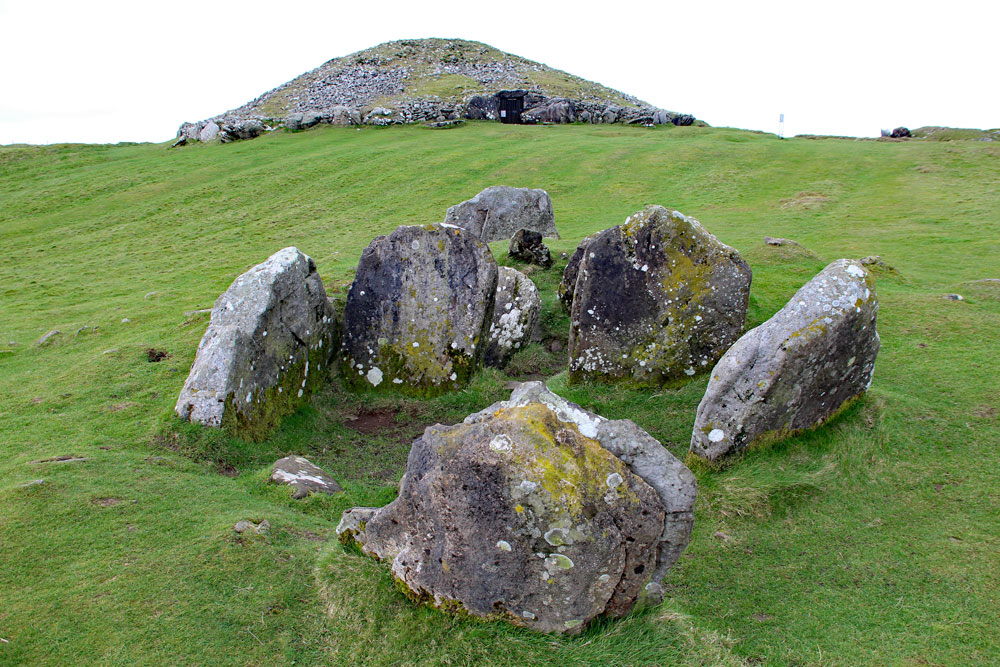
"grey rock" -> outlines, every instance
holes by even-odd
[[[555,123],[568,123],[575,122],[576,118],[575,108],[572,100],[564,98],[551,99],[547,104],[523,112],[521,116],[523,122],[532,123],[536,122]]]
[[[765,244],[773,246],[796,246],[801,247],[801,245],[794,241],[789,239],[777,237],[764,236],[764,240]]]
[[[302,128],[309,128],[321,123],[324,117],[322,113],[317,111],[307,111],[302,114],[301,125]],[[334,114],[336,115],[338,109],[344,109],[344,107],[334,107]]]
[[[570,382],[591,379],[650,387],[676,383],[708,369],[742,333],[748,304],[751,278],[751,269],[736,250],[722,243],[693,218],[659,206],[651,206],[631,216],[621,225],[601,232],[590,240],[580,261],[571,307],[570,352]]]
[[[342,488],[326,472],[303,457],[294,455],[282,458],[273,464],[270,478],[270,482],[291,485],[295,490],[292,498],[303,499],[311,493],[322,493],[330,495],[341,492]]]
[[[544,190],[538,189],[515,188],[506,186],[492,186],[485,189],[473,198],[449,208],[444,222],[468,230],[486,242],[510,239],[519,229],[529,229],[547,237],[559,238],[555,225],[551,199]]]
[[[498,403],[454,426],[432,426],[413,444],[398,499],[381,509],[359,508],[345,512],[337,531],[343,541],[356,543],[365,554],[390,563],[394,577],[407,586],[416,598],[444,608],[460,608],[473,615],[504,619],[539,631],[576,634],[597,616],[622,617],[642,601],[658,601],[662,594],[659,578],[668,566],[661,558],[675,558],[690,533],[695,488],[693,475],[654,440],[627,422],[608,422],[548,392],[540,383],[526,383],[515,389],[510,401]],[[602,436],[634,464],[619,458],[600,440]]]
[[[270,524],[268,520],[265,519],[255,526],[254,530],[255,534],[260,535],[267,535],[270,531]]]
[[[893,129],[890,136],[893,138],[908,138],[913,137],[909,129],[905,127],[901,126]]]
[[[215,303],[208,328],[199,346],[197,355],[175,408],[177,415],[190,421],[214,427],[225,426],[240,436],[261,437],[277,425],[281,417],[296,410],[323,381],[336,348],[337,323],[313,260],[292,246],[282,250],[237,278]]]
[[[384,107],[374,107],[363,119],[364,124],[382,126],[394,124],[394,111]]]
[[[177,135],[178,139],[183,138],[192,141],[199,140],[199,133],[205,124],[205,120],[197,123],[183,123],[178,130]]]
[[[607,124],[611,124],[616,122],[618,118],[618,114],[612,108],[608,108],[603,114],[602,118],[603,122]]]
[[[509,267],[499,267],[499,275],[496,292],[494,310],[484,362],[486,365],[501,368],[505,367],[511,358],[530,338],[538,323],[542,304],[537,288],[531,280],[521,272]]]
[[[869,270],[873,270],[877,273],[897,274],[898,272],[894,267],[886,263],[881,256],[873,255],[859,259],[858,261]]]
[[[302,129],[302,125],[303,113],[292,113],[285,117],[283,124],[288,130],[297,131]]]
[[[729,349],[711,372],[711,378],[697,412],[690,449],[693,456],[712,462],[755,445],[761,445],[822,424],[869,387],[880,343],[876,327],[878,304],[872,277],[857,261],[843,259],[833,262],[799,290],[785,306],[768,321],[745,334]]]
[[[582,240],[573,254],[569,257],[567,265],[564,270],[562,278],[558,288],[558,296],[563,307],[568,314],[571,311],[575,288],[580,266],[588,245],[598,234],[592,234]]]
[[[188,140],[187,136],[182,136],[176,140],[172,145],[171,143],[171,148],[181,147],[186,145]]]
[[[344,126],[348,125],[355,124],[352,119],[352,113],[353,109],[343,105],[338,105],[333,108],[330,123],[336,125]]]
[[[262,122],[256,119],[249,119],[245,120],[235,120],[231,122],[225,123],[217,133],[220,140],[224,143],[240,140],[247,140],[255,138],[264,133],[266,129]],[[206,125],[206,129],[209,129],[210,125]]]
[[[652,122],[657,125],[662,125],[671,123],[671,118],[670,114],[666,111],[661,109],[657,109],[652,116]]]
[[[508,256],[521,261],[547,268],[551,267],[553,262],[549,248],[543,244],[542,235],[538,232],[526,229],[519,229],[511,239],[508,251]]]
[[[241,520],[236,523],[233,528],[234,532],[241,534],[250,530],[256,525],[247,520]]]
[[[956,301],[961,301],[965,299],[962,295],[953,293],[943,295],[944,299]]]
[[[428,394],[462,387],[481,366],[493,312],[498,270],[488,246],[472,234],[453,225],[399,226],[391,235],[375,238],[363,252],[347,299],[344,314],[341,366],[345,381],[352,386],[397,389],[410,393]]]
[[[674,116],[671,120],[672,123],[677,126],[689,126],[694,125],[696,120],[694,116],[689,114],[681,114]]]
[[[56,337],[62,335],[62,331],[54,329],[49,331],[43,335],[34,342],[34,346],[39,347],[45,346],[52,343]]]
[[[210,142],[217,138],[220,132],[220,127],[216,122],[208,121],[200,131],[198,138],[200,142]]]

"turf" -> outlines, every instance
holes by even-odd
[[[222,146],[157,145],[0,147],[0,570],[0,664],[256,664],[989,665],[1000,658],[1000,502],[995,485],[1000,453],[1000,411],[996,375],[1000,346],[1000,286],[979,280],[1000,277],[1000,148],[979,141],[807,141],[726,129],[472,124],[444,133],[413,127],[348,129],[325,127]],[[508,375],[484,370],[466,391],[429,400],[351,395],[335,379],[266,441],[251,444],[178,422],[170,414],[208,320],[204,312],[236,275],[291,244],[313,256],[330,293],[343,294],[360,253],[372,237],[402,225],[442,220],[446,208],[493,184],[546,188],[552,196],[562,240],[549,243],[556,256],[649,203],[674,206],[741,251],[755,270],[748,327],[766,320],[803,283],[834,258],[879,255],[897,272],[879,272],[881,352],[870,394],[831,424],[740,459],[722,471],[701,471],[693,541],[667,578],[668,601],[617,622],[600,622],[578,638],[557,638],[415,607],[395,590],[385,567],[342,548],[332,534],[342,509],[391,501],[413,437],[431,422],[453,423],[507,394]],[[531,274],[545,297],[545,340],[520,353],[507,373],[520,378],[544,375],[555,390],[608,417],[630,417],[683,457],[706,377],[669,392],[630,392],[594,385],[566,387],[563,353],[549,351],[565,340],[567,323],[554,295],[564,260]],[[329,470],[347,491],[340,496],[293,501],[289,490],[266,484],[269,463],[287,452],[302,453]],[[239,519],[269,520],[271,532],[250,538],[231,529]],[[763,235],[795,238],[805,249],[765,246]],[[53,328],[62,332],[40,347],[32,343]],[[508,264],[502,244],[492,244],[497,260]],[[39,462],[70,454],[83,461]]]

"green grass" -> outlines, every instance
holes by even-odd
[[[1000,498],[995,490],[1000,448],[996,371],[1000,350],[1000,287],[975,280],[1000,277],[1000,149],[986,142],[877,142],[788,140],[722,128],[526,127],[471,123],[446,134],[416,128],[332,128],[269,135],[251,142],[167,150],[165,145],[0,147],[0,534],[0,658],[0,664],[269,664],[990,665],[1000,656]],[[547,188],[563,240],[549,242],[555,256],[572,250],[579,239],[655,202],[680,209],[742,252],[755,270],[748,326],[764,321],[829,260],[878,254],[899,273],[879,276],[881,350],[870,395],[826,427],[747,455],[721,472],[701,472],[692,543],[667,578],[668,601],[616,623],[601,622],[577,638],[554,638],[414,607],[395,590],[385,567],[341,548],[332,535],[342,509],[391,501],[412,438],[429,422],[452,423],[506,395],[507,375],[485,370],[462,392],[427,400],[349,394],[335,379],[266,441],[251,444],[177,422],[170,414],[208,319],[186,312],[209,307],[236,275],[290,244],[313,256],[331,294],[343,294],[364,245],[399,225],[440,221],[447,207],[493,184]],[[548,348],[565,337],[568,324],[554,296],[564,259],[531,275],[543,293],[545,341],[517,355],[511,374],[553,376],[551,387],[608,417],[633,419],[683,457],[705,377],[671,391],[641,392],[565,383],[563,357]],[[293,501],[289,490],[265,483],[271,461],[288,452],[302,453],[328,469],[347,491],[340,496]],[[231,529],[239,519],[271,522],[268,536],[239,537]],[[808,250],[765,247],[763,235],[793,238]],[[31,343],[52,328],[64,332],[43,348]],[[35,463],[71,453],[85,462]],[[168,359],[149,363],[147,349],[166,350]],[[492,245],[499,262],[508,263],[502,243]]]

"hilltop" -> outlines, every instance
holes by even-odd
[[[695,123],[694,116],[659,109],[631,95],[478,42],[456,39],[414,39],[388,42],[332,60],[261,95],[246,104],[203,121],[182,124],[177,136],[206,140],[200,132],[212,122],[221,129],[223,139],[249,138],[281,125],[294,129],[322,122],[337,124],[387,124],[466,119],[499,119],[496,100],[500,91],[523,93],[525,113],[524,122],[569,122],[665,124],[688,125]],[[211,130],[207,139],[215,139],[216,131]]]

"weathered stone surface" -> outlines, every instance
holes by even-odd
[[[197,123],[183,123],[179,128],[177,134],[177,138],[185,138],[189,140],[199,140],[199,134],[201,130],[205,126],[205,121],[201,121]]]
[[[538,189],[515,188],[506,186],[490,186],[471,199],[449,208],[444,222],[468,230],[486,242],[510,239],[520,228],[539,232],[542,236],[559,238],[555,225],[551,199],[544,190]]]
[[[795,241],[787,238],[765,236],[763,240],[764,240],[765,244],[773,246],[797,246],[801,247],[801,245]]]
[[[726,353],[711,372],[711,379],[697,412],[690,448],[692,455],[710,461],[817,426],[832,417],[851,400],[868,390],[880,342],[876,327],[878,304],[873,279],[858,261],[842,259],[833,262],[799,290],[785,306],[768,321],[745,334]]]
[[[57,337],[63,335],[60,330],[53,329],[47,332],[35,341],[34,342],[34,347],[41,347],[52,343]]]
[[[175,408],[179,417],[210,426],[224,426],[244,437],[260,438],[277,425],[281,417],[295,410],[322,381],[335,348],[337,328],[334,314],[313,261],[293,246],[282,250],[237,278],[215,303],[209,326],[200,343],[197,355]]]
[[[345,306],[341,363],[345,379],[350,385],[401,389],[410,393],[433,393],[462,387],[481,365],[493,312],[498,269],[487,245],[474,235],[452,225],[400,226],[391,235],[375,238],[363,253]]]
[[[367,124],[381,126],[390,125],[395,123],[393,110],[383,107],[374,107],[364,118],[364,123]]]
[[[226,123],[218,130],[217,134],[220,140],[224,143],[240,140],[247,140],[255,138],[264,133],[267,129],[261,121],[256,119],[250,119],[246,120],[235,120]],[[207,130],[211,125],[206,125]]]
[[[659,206],[651,206],[629,217],[624,224],[599,233],[588,243],[580,261],[571,307],[570,354],[570,382],[593,379],[639,386],[657,386],[682,380],[708,369],[742,333],[748,304],[751,270],[736,250],[722,243],[693,218]]]
[[[909,129],[905,127],[901,126],[896,128],[892,130],[891,135],[892,138],[910,138],[912,135]]]
[[[333,107],[330,124],[345,126],[345,125],[360,124],[360,122],[355,122],[355,118],[359,118],[358,112],[352,108],[342,105],[338,105]]]
[[[693,474],[632,422],[608,422],[548,392],[541,383],[527,383],[517,388],[509,401],[498,403],[454,426],[432,426],[413,444],[398,498],[382,509],[358,508],[345,512],[337,531],[342,541],[356,542],[365,553],[391,563],[393,575],[411,591],[414,598],[448,610],[460,610],[486,618],[505,618],[516,624],[547,632],[578,634],[596,616],[623,617],[642,599],[660,600],[662,575],[687,543],[693,519],[692,510],[696,490]]]
[[[502,368],[507,364],[513,354],[529,341],[531,335],[537,324],[541,309],[541,299],[534,283],[522,273],[510,267],[499,267],[499,276],[496,293],[493,317],[489,332],[489,339],[484,361],[486,365]]]
[[[558,287],[558,296],[563,307],[568,314],[571,311],[576,283],[579,272],[580,264],[582,261],[588,245],[598,234],[592,234],[582,240],[575,251],[570,257],[564,270],[562,279]]]
[[[292,498],[299,499],[305,498],[310,493],[322,493],[331,495],[342,491],[341,487],[326,472],[303,457],[294,455],[285,457],[274,463],[269,480],[274,483],[286,484],[296,489]]]
[[[206,142],[212,141],[218,137],[220,130],[219,125],[209,120],[200,131],[198,137],[199,141]]]
[[[283,121],[284,126],[289,130],[293,131],[297,131],[302,129],[303,114],[300,112],[287,115]]]
[[[694,116],[689,114],[678,114],[672,118],[672,123],[677,126],[690,126],[694,124],[696,120]]]
[[[576,118],[575,108],[572,100],[564,98],[557,98],[549,101],[545,104],[523,112],[521,116],[522,122],[529,123],[547,122],[550,123],[568,123],[575,122]]]
[[[547,268],[551,267],[553,262],[549,248],[542,242],[542,235],[538,232],[526,229],[519,229],[511,239],[508,251],[508,256],[515,259]]]

